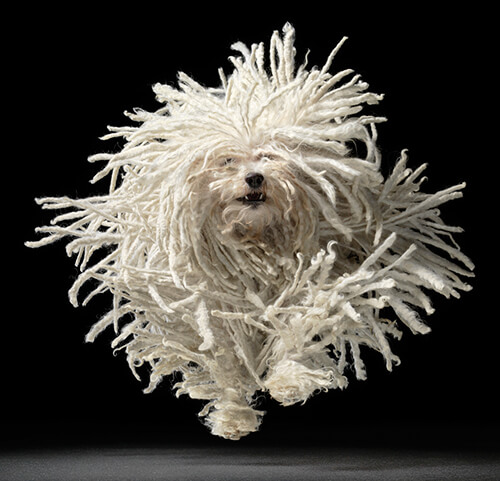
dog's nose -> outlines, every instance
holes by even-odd
[[[259,188],[262,184],[264,180],[264,176],[262,174],[256,173],[252,172],[254,173],[249,173],[245,178],[246,183],[252,188]]]

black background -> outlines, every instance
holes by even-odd
[[[408,148],[412,168],[428,161],[426,191],[434,191],[467,181],[464,198],[443,207],[443,217],[449,224],[463,226],[466,232],[456,237],[463,250],[477,264],[473,290],[457,300],[433,296],[436,312],[429,320],[433,331],[427,336],[414,336],[406,329],[402,341],[391,344],[403,363],[388,374],[381,356],[365,351],[368,381],[356,381],[352,375],[347,390],[319,394],[302,406],[284,407],[263,398],[261,407],[267,411],[260,431],[239,442],[248,445],[268,442],[282,445],[300,440],[337,443],[408,443],[452,445],[457,442],[479,447],[493,441],[498,425],[497,282],[492,273],[498,269],[498,209],[494,111],[493,36],[489,21],[493,14],[476,3],[473,10],[440,11],[431,4],[397,4],[390,9],[354,3],[349,8],[329,2],[298,7],[243,4],[127,4],[108,11],[95,7],[32,8],[5,16],[4,22],[14,27],[5,42],[6,59],[3,119],[9,130],[3,144],[11,147],[4,154],[4,266],[2,340],[2,443],[5,449],[111,443],[155,444],[182,441],[195,444],[229,444],[211,435],[196,416],[203,405],[184,396],[178,399],[171,393],[172,380],[165,380],[153,394],[141,393],[148,381],[137,382],[129,371],[123,351],[114,356],[110,347],[112,332],[103,333],[92,345],[83,340],[91,325],[107,310],[111,299],[105,296],[78,310],[69,305],[67,292],[78,273],[62,244],[31,250],[22,243],[37,238],[33,229],[48,222],[51,215],[40,210],[32,198],[50,195],[85,196],[106,191],[106,185],[87,183],[100,166],[85,162],[90,154],[119,149],[119,142],[97,140],[106,133],[106,126],[130,124],[122,112],[139,106],[151,111],[159,107],[150,88],[156,82],[175,84],[177,71],[184,71],[206,86],[219,86],[218,67],[230,73],[230,45],[239,40],[249,44],[269,40],[272,33],[289,21],[296,27],[298,64],[310,48],[309,65],[322,65],[331,50],[344,35],[350,36],[335,59],[332,69],[354,68],[370,84],[371,90],[387,95],[375,112],[390,119],[378,129],[385,169],[389,170],[404,148]]]

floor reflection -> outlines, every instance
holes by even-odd
[[[497,481],[500,477],[500,459],[493,453],[457,453],[445,451],[404,450],[322,449],[275,449],[153,448],[107,448],[103,449],[44,450],[0,454],[0,480],[5,481],[71,481],[75,480],[104,481],[164,481],[257,480],[261,481],[354,480],[358,481],[427,480],[486,480]]]

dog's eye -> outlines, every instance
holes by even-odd
[[[223,160],[222,165],[222,166],[226,166],[231,164],[234,163],[234,159],[232,158],[227,158]]]

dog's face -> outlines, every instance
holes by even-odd
[[[192,186],[195,191],[206,191],[202,201],[210,205],[210,214],[216,219],[217,226],[223,237],[237,239],[241,242],[253,242],[278,245],[288,243],[293,250],[299,250],[304,241],[313,235],[316,225],[314,214],[309,198],[292,165],[288,160],[273,154],[259,152],[254,154],[229,157],[215,160],[210,166],[196,176],[200,179]]]

